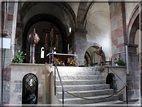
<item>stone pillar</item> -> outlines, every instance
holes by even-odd
[[[18,6],[17,18],[16,29],[17,27],[16,31],[15,44],[15,51],[18,50],[20,50],[22,47],[22,38],[23,26],[24,28],[23,22],[21,16],[22,12],[21,14],[22,3],[19,3]]]
[[[6,54],[7,52],[6,56],[5,67],[9,65],[14,57],[14,46],[15,42],[16,28],[17,15],[18,3],[13,3],[15,2],[11,3],[7,3],[7,8],[8,6],[7,12],[7,16],[5,28],[9,33],[10,34],[5,37],[12,39],[11,40],[11,46],[10,50],[6,50]]]
[[[138,64],[138,57],[136,49],[138,46],[139,45],[132,44],[131,43],[128,47],[129,62],[129,76],[128,74],[126,80],[128,85],[128,87],[129,85],[131,89],[128,89],[128,94],[129,92],[128,96],[129,94],[129,99],[137,98],[139,99],[140,92],[139,94],[140,90],[140,78]]]
[[[9,104],[10,92],[10,88],[9,90],[10,84],[10,78],[9,78],[11,74],[10,75],[10,70],[11,69],[7,68],[11,63],[14,56],[14,49],[15,35],[16,27],[17,15],[17,11],[18,3],[6,2],[8,3],[4,2],[2,4],[4,9],[2,13],[3,13],[3,18],[2,20],[3,24],[3,28],[0,29],[2,31],[0,32],[2,35],[2,37],[10,38],[11,40],[10,49],[6,49],[5,61],[4,68],[5,68],[4,73],[3,89],[3,104]],[[1,52],[3,50],[1,49],[0,49]],[[3,58],[3,57],[4,56],[0,57]],[[1,92],[1,87],[0,89]],[[2,54],[3,56],[3,53]],[[3,65],[3,62],[2,63]],[[1,83],[0,85],[1,86]]]
[[[2,28],[4,31],[5,27],[6,23],[5,25],[7,18],[7,3],[3,2],[2,3],[2,22],[1,20],[2,24]]]
[[[75,38],[74,43],[74,51],[75,51],[77,55],[77,59],[75,60],[77,60],[77,64],[79,65],[83,65],[84,63],[84,57],[86,48],[88,43],[87,43],[86,39],[86,35],[87,31],[85,30],[76,30],[76,32],[74,34]]]
[[[111,32],[112,48],[112,53],[113,57],[114,55],[119,53],[125,62],[125,53],[121,53],[124,52],[125,52],[125,45],[127,42],[126,32],[126,28],[125,24],[126,26],[125,9],[125,4],[123,3],[110,3],[110,17],[111,21],[110,19],[111,25]]]
[[[116,54],[120,54],[118,55],[123,59],[124,63],[126,58],[125,59],[126,54],[125,45],[128,43],[127,39],[126,30],[126,25],[125,8],[125,4],[123,3],[110,3],[110,10],[111,26],[111,31],[112,47],[112,53],[114,57]],[[128,86],[132,89],[128,89],[128,91],[129,99],[138,98],[139,94],[139,84],[140,86],[139,80],[138,63],[138,56],[136,52],[137,45],[133,44],[129,44],[128,46],[129,62],[129,73],[126,78],[126,79]]]

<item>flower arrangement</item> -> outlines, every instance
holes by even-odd
[[[71,64],[69,65],[71,66],[75,66],[76,64],[76,63],[75,59],[72,59],[72,56],[70,59],[69,57],[67,63]]]
[[[17,63],[22,63],[24,58],[26,58],[25,55],[27,54],[22,54],[24,53],[19,51],[21,50],[17,51],[14,58],[12,62]]]
[[[53,60],[54,64],[54,66],[56,61],[56,65],[61,65],[62,64],[62,60],[61,62],[60,59],[55,57]]]
[[[124,61],[120,58],[115,58],[113,62],[116,64],[123,66],[125,66],[126,65]]]

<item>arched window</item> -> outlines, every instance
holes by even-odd
[[[37,104],[38,92],[38,81],[37,77],[33,74],[31,73],[29,73],[25,75],[23,79],[23,83],[21,84],[23,84],[22,97],[22,104]]]

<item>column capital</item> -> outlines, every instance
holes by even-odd
[[[139,46],[136,44],[128,44],[128,47],[132,47],[137,48]]]
[[[1,33],[2,37],[5,37],[9,35],[9,31],[7,30],[0,30],[0,35]]]

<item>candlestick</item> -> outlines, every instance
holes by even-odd
[[[69,43],[68,45],[68,51],[69,49]]]

